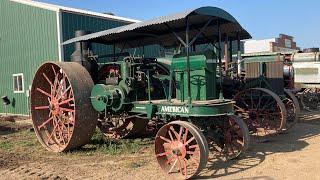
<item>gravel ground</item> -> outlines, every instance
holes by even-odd
[[[149,179],[166,180],[168,179],[159,168],[154,157],[152,141],[148,142],[137,153],[123,153],[112,155],[94,151],[82,149],[69,153],[56,154],[47,152],[41,147],[34,136],[22,122],[18,124],[24,128],[18,128],[16,123],[10,130],[10,123],[1,123],[0,130],[0,179],[105,179]],[[240,179],[253,180],[264,179],[268,180],[277,179],[320,179],[320,115],[313,113],[305,113],[300,122],[290,132],[272,137],[269,142],[259,143],[252,143],[248,152],[238,159],[226,162],[211,156],[207,167],[201,173],[198,179]]]

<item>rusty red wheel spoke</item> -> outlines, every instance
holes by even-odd
[[[170,129],[174,134],[177,140],[179,140],[179,135],[173,127],[174,126],[170,126]]]
[[[188,133],[188,129],[186,129],[184,134],[183,143],[185,144],[187,140]]]
[[[177,137],[178,141],[181,141],[181,139],[183,128],[184,127],[180,126],[179,134],[178,135],[178,139]]]
[[[60,139],[65,146],[66,143],[64,137],[63,131],[63,127],[66,129],[65,125],[61,121],[58,117],[54,116],[54,119],[55,121],[58,125],[58,135]]]
[[[180,158],[178,156],[177,160],[178,158],[178,163],[179,171],[183,176],[182,166]]]
[[[173,141],[174,140],[172,135],[171,131],[168,131],[169,136],[171,141]]]
[[[60,107],[60,110],[63,111],[70,112],[74,113],[76,111],[74,109],[64,108]]]
[[[49,97],[52,97],[51,94],[50,94],[47,92],[39,88],[36,89],[36,90],[41,93]]]
[[[57,75],[56,71],[53,65],[51,65],[51,67],[53,71],[55,76]]]
[[[37,127],[40,129],[46,125],[48,123],[53,120],[53,117],[51,117],[39,126]]]
[[[68,103],[75,100],[73,99],[75,98],[70,98],[66,100],[60,102],[59,105],[62,105]]]
[[[168,139],[162,136],[160,136],[158,137],[166,142],[170,143],[173,142]]]
[[[59,99],[59,101],[62,97],[66,97],[65,96],[70,89],[71,89],[71,85],[69,85],[68,88],[64,89],[66,90],[64,91]],[[70,98],[69,97],[69,99],[70,99]]]
[[[49,106],[37,106],[33,109],[38,110],[42,110],[49,109]]]
[[[188,171],[187,168],[188,164],[187,166],[187,161],[184,157],[182,160],[183,164],[182,162],[184,170],[184,175],[186,179],[187,177],[188,172],[187,174]]]
[[[57,82],[56,81],[56,77],[53,84],[53,88],[52,86],[51,91],[52,97],[55,97],[56,93],[56,86]]]
[[[56,129],[58,125],[58,123],[57,125],[53,119],[52,123],[53,121],[53,125],[54,127],[47,139],[47,143],[48,145],[50,140],[53,141],[52,137],[56,131]]]
[[[63,87],[65,83],[65,76],[63,73],[63,77],[60,82],[58,82],[57,92],[55,97],[58,99],[60,99],[62,96],[62,92],[61,92],[63,89]]]
[[[177,159],[175,161],[171,166],[168,172],[168,174],[170,174],[176,165],[178,161],[178,158],[174,158]]]
[[[165,151],[165,152],[157,154],[156,155],[157,157],[166,156],[170,154],[170,152],[169,151]]]
[[[192,145],[187,148],[191,149],[195,149],[194,148],[196,149],[200,147],[196,144],[197,145]]]
[[[49,84],[52,89],[53,85],[51,81],[49,79],[45,73],[42,73],[42,74],[45,79]]]
[[[186,151],[187,154],[191,155],[195,154],[196,151]]]
[[[185,143],[184,144],[186,147],[188,144],[194,140],[195,140],[195,137],[192,137]]]

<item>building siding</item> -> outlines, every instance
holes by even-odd
[[[0,60],[2,64],[0,68],[0,97],[7,95],[11,102],[6,111],[1,101],[0,103],[0,113],[21,114],[28,115],[29,113],[27,92],[32,83],[35,73],[40,65],[46,61],[59,61],[59,46],[58,39],[65,41],[74,37],[74,31],[81,29],[96,32],[128,24],[129,23],[116,20],[106,19],[99,17],[79,14],[71,12],[50,10],[14,2],[7,0],[0,0]],[[24,93],[13,93],[13,74],[19,74],[23,72],[24,84]],[[108,54],[113,52],[112,46],[107,46],[99,44],[93,44],[93,50],[95,54]],[[159,56],[159,46],[147,46],[145,49],[145,55],[148,57],[155,57]],[[63,56],[65,61],[69,61],[71,55],[74,50],[74,45],[63,46]],[[142,56],[141,48],[129,50],[132,54],[136,51],[135,56]],[[59,38],[58,36],[58,29],[61,30]],[[61,27],[58,27],[59,20]]]
[[[121,26],[128,24],[128,23],[116,21],[89,16],[67,12],[62,12],[61,25],[62,23],[62,37],[63,41],[70,40],[68,39],[74,38],[74,32],[78,30],[83,30],[92,32],[97,32]],[[102,45],[98,44],[93,44],[92,49],[93,47],[93,52],[96,54],[100,54],[113,53],[112,46],[110,46]],[[74,46],[75,45],[71,44],[63,47],[64,55],[64,59],[65,61],[69,61],[72,53],[74,52]]]
[[[0,96],[8,96],[12,103],[8,108],[8,113],[17,114],[28,114],[28,98],[26,94],[27,91],[31,85],[33,77],[38,67],[46,60],[58,60],[58,50],[56,16],[56,12],[25,5],[8,1],[10,0],[0,0],[0,58],[1,64],[0,71]],[[12,74],[16,74],[18,73],[23,73],[24,77],[24,93],[13,93],[13,85]],[[1,102],[0,109],[0,113],[5,113],[4,107]]]
[[[62,12],[61,24],[62,24],[62,36],[63,41],[70,40],[68,39],[74,38],[74,32],[77,30],[82,30],[89,31],[92,33],[101,31],[129,24],[130,23],[115,21],[111,20],[78,14],[70,12]],[[110,54],[113,53],[113,46],[94,43],[92,46],[94,53],[100,55]],[[151,46],[146,46],[144,51],[146,57],[159,57],[160,53],[159,51],[160,47],[156,45],[149,45]],[[64,55],[64,61],[70,61],[71,55],[74,51],[74,45],[70,44],[63,47]],[[133,55],[138,56],[142,56],[142,48],[138,48],[134,49],[127,50]],[[119,48],[117,48],[116,51],[119,52]]]

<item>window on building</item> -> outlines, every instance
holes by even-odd
[[[291,48],[292,44],[292,41],[289,39],[285,39],[285,47],[287,48]]]
[[[13,87],[14,93],[24,93],[24,81],[23,74],[21,73],[19,74],[13,74]]]

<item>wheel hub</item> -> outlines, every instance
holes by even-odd
[[[49,103],[49,109],[52,113],[54,115],[59,115],[60,113],[60,107],[59,103],[57,99],[53,98]]]
[[[186,148],[184,144],[178,141],[173,141],[170,146],[170,147],[172,154],[173,154],[180,157],[184,158],[186,156],[187,152]]]

